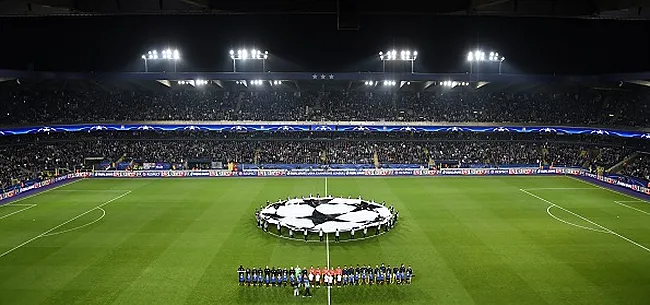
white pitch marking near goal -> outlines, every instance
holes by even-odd
[[[78,226],[66,230],[50,233],[42,236],[42,237],[46,237],[51,236],[62,234],[78,230],[85,227],[89,226],[99,221],[105,217],[106,213],[106,211],[102,208],[98,208],[102,213],[102,215],[98,218],[91,222]]]
[[[555,205],[549,205],[546,210],[549,215],[550,216],[559,221],[566,224],[577,227],[583,229],[596,232],[609,234],[609,232],[601,229],[596,229],[588,227],[583,226],[566,221],[556,216],[551,212],[551,208],[555,207]]]
[[[130,190],[113,190],[109,189],[105,190],[85,189],[60,189],[55,191],[60,192],[110,192],[123,193],[128,191]]]
[[[129,192],[124,193],[119,196],[109,200],[89,210],[74,217],[69,220],[54,227],[40,234],[39,235],[28,240],[15,247],[0,254],[0,258],[1,258],[10,253],[30,243],[39,238],[43,237],[47,235],[53,231],[81,217],[112,202],[117,200],[131,193],[131,191],[127,191]]]
[[[641,200],[637,201],[616,201],[614,202],[624,207],[643,213],[647,215],[650,215],[650,213],[645,211],[631,206],[624,203],[622,202],[645,202],[644,201],[639,201]]]
[[[21,207],[21,206],[25,206],[25,208],[13,212],[2,216],[1,215],[0,220],[4,219],[13,215],[21,212],[32,208],[38,205],[36,204],[13,204],[7,204],[0,207],[14,206]]]
[[[543,198],[523,189],[519,190],[531,196],[547,203],[562,210],[571,214],[604,230],[611,234],[612,234],[650,253],[650,249],[622,235],[617,233],[610,229],[596,223],[590,220],[585,217],[571,211],[563,207]]]
[[[524,190],[595,190],[599,189],[594,187],[590,187],[588,188],[528,188]]]
[[[637,200],[643,202],[648,202],[647,200],[643,200],[639,198],[635,197],[619,191],[601,186],[590,182],[586,181],[570,176],[564,176],[569,178],[580,182],[586,184],[591,185],[600,189],[606,190],[623,196]]]
[[[80,179],[78,180],[77,180],[54,187],[53,188],[38,192],[34,194],[12,201],[6,205],[16,204],[14,203],[25,200],[33,197],[38,196],[43,194],[57,189],[63,187],[68,186],[74,184],[83,180],[84,179]]]

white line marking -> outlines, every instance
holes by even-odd
[[[54,190],[63,187],[71,185],[78,182],[82,181],[83,179],[79,178],[81,179],[77,180],[54,187],[43,191],[37,192],[31,195],[18,199],[12,201],[6,204],[13,204],[20,201],[37,196]],[[2,205],[2,201],[0,201],[0,205]],[[9,200],[11,199],[6,199]]]
[[[119,196],[105,202],[87,211],[76,216],[69,220],[50,229],[42,233],[37,236],[30,239],[15,247],[0,254],[0,258],[28,244],[37,239],[42,237],[59,228],[85,215],[96,209],[100,208],[131,193],[131,190]]]
[[[324,180],[325,186],[325,192],[324,196],[328,196],[328,179],[329,178],[325,177],[325,182]]]
[[[327,233],[326,236],[326,249],[327,267],[328,271],[330,268],[330,261],[329,240],[329,233]],[[327,285],[327,295],[328,305],[331,305],[331,286]],[[324,196],[328,196],[328,179],[326,175],[324,183],[325,183],[325,192]]]
[[[549,215],[555,219],[566,224],[577,227],[583,229],[596,232],[605,233],[609,233],[609,232],[604,230],[587,227],[579,225],[563,220],[553,214],[552,214],[550,210],[555,206],[553,205],[549,205],[546,210]]]
[[[36,206],[36,204],[31,204],[26,207],[17,211],[15,211],[11,213],[1,216],[0,219],[4,219],[13,215],[21,212],[32,208]],[[18,206],[24,206],[22,205],[15,205]],[[4,207],[8,206],[10,205],[7,205]]]
[[[528,188],[524,190],[597,190],[597,188],[591,187],[589,188]]]
[[[585,217],[566,209],[563,207],[543,198],[538,196],[523,189],[519,190],[529,195],[556,207],[575,216],[596,226],[630,243],[639,247],[648,252],[650,252],[650,249],[626,237],[615,232],[614,231],[596,223],[590,220]]]
[[[647,202],[649,201],[645,200],[627,194],[613,189],[608,188],[580,179],[570,176],[564,176],[571,179],[581,182],[585,184],[591,185],[596,187],[602,189],[622,195],[626,197],[638,200],[643,202]],[[641,194],[643,193],[638,193]]]
[[[7,203],[9,204],[0,205],[0,208],[12,206],[19,207],[26,207],[36,205],[36,204],[19,203],[13,204],[15,203]]]
[[[75,227],[65,230],[57,232],[55,232],[44,235],[42,236],[45,237],[52,236],[60,234],[66,233],[80,229],[93,224],[103,219],[106,214],[106,212],[104,209],[100,208],[97,208],[102,211],[102,215],[100,217],[93,221],[89,223],[79,226]]]
[[[628,205],[623,203],[622,201],[615,201],[615,203],[616,203],[627,208],[638,211],[639,212],[643,213],[647,215],[650,215],[650,213],[645,211]],[[636,201],[639,202],[643,202],[641,201]],[[630,202],[629,200],[628,202]]]
[[[60,189],[56,191],[59,192],[114,192],[123,193],[129,191],[127,190],[103,190],[85,189],[87,190],[81,189]]]
[[[330,267],[330,261],[329,242],[329,237],[328,239],[329,233],[327,233],[326,236],[326,246],[327,268],[329,271]],[[328,285],[328,295],[327,293],[328,299],[328,305],[331,305],[331,286]]]

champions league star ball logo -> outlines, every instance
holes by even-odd
[[[319,131],[331,131],[334,129],[328,126],[317,126],[319,127],[315,127],[314,130]]]
[[[56,130],[56,129],[51,127],[42,127],[37,130],[37,132],[46,132],[44,133],[55,132]]]
[[[99,125],[95,126],[92,126],[90,129],[90,131],[98,131],[107,130],[109,129],[105,126]]]
[[[590,132],[590,134],[603,135],[609,135],[610,133],[611,132],[604,130],[600,130],[601,129],[597,130],[594,130]]]
[[[310,197],[308,198],[283,200],[272,203],[262,209],[259,214],[259,220],[275,226],[279,225],[300,232],[306,230],[310,232],[320,232],[321,230],[325,233],[343,232],[387,225],[395,220],[393,211],[381,204],[360,199],[352,199],[328,197],[321,198]]]

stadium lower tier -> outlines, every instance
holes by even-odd
[[[180,137],[176,134],[148,138],[122,134],[96,135],[55,135],[17,136],[7,137],[7,141],[0,145],[0,165],[4,169],[0,174],[0,184],[4,189],[24,182],[37,180],[72,171],[117,169],[126,170],[153,169],[222,169],[241,170],[243,166],[266,168],[278,167],[309,168],[335,167],[339,164],[369,168],[403,167],[407,166],[425,168],[469,167],[519,165],[579,167],[603,171],[619,164],[614,168],[647,180],[648,155],[636,152],[645,148],[626,142],[597,143],[598,138],[544,138],[488,139],[470,136],[454,136],[442,137],[378,135],[365,138],[355,134],[333,138],[323,138],[297,133],[291,138],[274,138],[270,134],[261,139],[248,135],[232,137],[219,133],[208,133],[198,137]]]

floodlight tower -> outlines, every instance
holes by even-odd
[[[411,64],[411,73],[414,73],[414,61],[416,60],[418,53],[417,51],[403,50],[399,51],[395,50],[392,50],[385,53],[382,51],[379,52],[379,56],[382,63],[382,70],[385,74],[386,61],[409,61]]]
[[[177,63],[180,59],[180,54],[177,49],[171,50],[173,49],[166,49],[161,52],[162,56],[159,56],[157,50],[150,50],[145,54],[141,55],[142,60],[143,58],[144,64],[145,72],[148,72],[148,60],[152,60],[156,61],[158,60],[162,60],[170,62],[173,62],[174,72],[176,72],[177,68]]]
[[[254,60],[261,60],[263,65],[263,72],[266,71],[266,61],[269,55],[268,51],[261,51],[257,49],[253,49],[249,50],[245,49],[240,49],[236,51],[232,50],[228,51],[233,62],[233,72],[236,72],[236,61],[241,60],[239,61]]]
[[[473,52],[471,51],[468,53],[467,60],[470,64],[470,74],[474,73],[473,72],[473,64],[476,63],[478,71],[479,63],[481,62],[498,63],[499,71],[500,75],[502,71],[502,66],[503,60],[504,62],[506,57],[500,56],[498,52],[490,52],[487,58],[485,52],[478,50]]]

